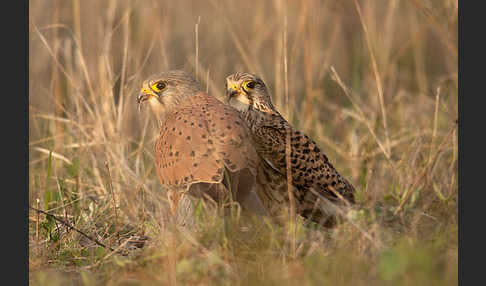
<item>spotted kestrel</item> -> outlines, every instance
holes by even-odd
[[[281,177],[281,181],[286,179],[286,135],[290,132],[291,149],[290,156],[291,174],[297,213],[311,220],[324,225],[333,225],[336,217],[335,205],[347,205],[354,203],[354,187],[343,177],[337,171],[327,157],[310,137],[295,129],[273,106],[270,95],[262,79],[252,74],[239,72],[226,77],[226,93],[228,104],[239,111],[250,129],[258,153]],[[281,192],[280,197],[287,198],[286,191],[281,188],[278,192]]]

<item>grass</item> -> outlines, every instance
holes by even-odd
[[[48,1],[34,0],[29,5],[29,205],[49,213],[73,226],[76,230],[49,216],[31,210],[29,214],[29,278],[32,285],[158,285],[162,284],[311,285],[456,285],[458,281],[458,133],[457,1],[345,1],[91,1]],[[237,71],[250,71],[262,77],[270,87],[275,105],[289,121],[314,139],[341,173],[357,188],[357,208],[334,230],[324,230],[296,219],[295,236],[288,236],[289,225],[278,226],[267,220],[235,211],[225,213],[208,202],[198,202],[193,215],[194,226],[176,231],[170,217],[164,188],[158,182],[153,163],[153,148],[157,133],[156,123],[146,108],[138,112],[135,100],[142,80],[151,73],[179,67],[194,73],[210,93],[222,99],[225,76]],[[143,248],[138,248],[136,241],[146,236],[150,238]]]

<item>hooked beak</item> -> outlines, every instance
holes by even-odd
[[[228,101],[229,100],[234,97],[235,97],[241,92],[239,87],[235,84],[233,83],[229,85],[226,91],[228,97]]]
[[[230,88],[229,90],[228,88],[228,93],[230,98],[237,96],[239,92],[240,91],[232,88]]]
[[[157,98],[158,96],[149,90],[143,87],[140,93],[137,97],[137,102],[139,105],[145,101],[149,99],[153,96]]]

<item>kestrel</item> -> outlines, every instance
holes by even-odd
[[[259,154],[282,178],[286,178],[286,134],[290,131],[291,149],[290,155],[292,183],[294,187],[294,195],[296,203],[296,212],[302,216],[315,222],[325,225],[330,225],[334,224],[336,209],[333,205],[337,204],[342,206],[354,202],[354,187],[338,173],[326,156],[312,139],[290,125],[273,106],[270,95],[264,82],[257,76],[247,73],[236,73],[226,78],[226,93],[228,104],[238,110],[242,115],[250,129]],[[288,197],[285,190],[280,189],[281,197]]]
[[[225,104],[203,91],[197,81],[184,71],[174,70],[153,75],[143,82],[141,92],[137,99],[139,104],[148,103],[160,122],[160,133],[155,145],[155,162],[157,174],[161,184],[167,188],[169,203],[172,214],[176,212],[180,200],[186,193],[196,197],[202,197],[209,196],[217,202],[227,199],[230,191],[233,199],[241,204],[243,208],[259,214],[267,214],[266,210],[256,193],[257,175],[260,159],[252,143],[250,132],[240,115],[235,109]]]

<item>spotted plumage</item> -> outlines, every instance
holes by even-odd
[[[184,72],[175,70],[154,75],[143,82],[141,92],[137,99],[140,104],[148,102],[160,122],[160,133],[155,145],[155,163],[158,177],[162,185],[167,187],[169,201],[172,213],[176,212],[179,201],[186,193],[198,197],[208,196],[216,201],[221,202],[226,199],[231,190],[234,199],[247,209],[260,214],[267,213],[258,197],[256,189],[258,168],[260,168],[260,159],[252,143],[250,132],[240,114],[233,108],[224,104],[212,96],[202,91],[199,85],[191,76]]]
[[[334,220],[335,214],[330,203],[335,203],[343,205],[354,203],[354,187],[338,173],[327,157],[312,139],[289,124],[273,106],[270,95],[263,81],[256,76],[248,73],[237,73],[226,77],[226,92],[228,103],[240,112],[250,128],[259,154],[280,176],[281,180],[286,179],[286,156],[285,149],[287,132],[290,132],[291,151],[290,156],[292,183],[294,187],[294,196],[296,200],[296,211],[304,217],[323,224],[329,223],[328,219]],[[274,192],[280,192],[279,196],[287,203],[286,189],[281,189]]]

